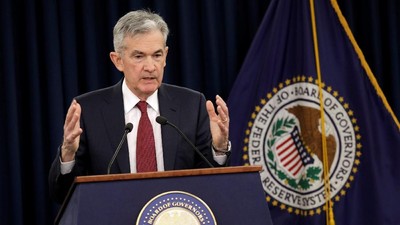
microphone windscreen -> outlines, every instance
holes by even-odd
[[[126,124],[125,129],[128,133],[132,131],[133,127],[133,124],[129,122],[129,123]]]
[[[168,121],[165,117],[161,116],[157,116],[159,117],[156,117],[156,122],[162,125],[165,125]]]

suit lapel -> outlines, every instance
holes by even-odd
[[[122,90],[122,80],[115,85],[112,89],[111,95],[105,98],[106,105],[103,109],[104,120],[110,141],[113,147],[115,146],[112,153],[113,155],[122,137],[124,132],[125,122],[123,101]],[[129,154],[127,141],[125,141],[114,163],[118,166],[120,171],[116,171],[112,169],[113,173],[130,173]],[[116,167],[115,164],[111,169]]]
[[[179,140],[179,135],[171,126],[165,125],[161,127],[162,135],[163,154],[164,160],[164,170],[173,170],[175,163],[176,153],[179,146],[176,140]],[[162,84],[158,91],[158,95],[160,111],[160,115],[165,117],[172,123],[179,127],[179,115],[180,117],[179,107],[175,99],[170,96],[166,90],[167,86],[164,84]]]

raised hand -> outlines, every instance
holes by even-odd
[[[210,126],[212,137],[212,143],[215,149],[219,151],[228,151],[229,133],[229,111],[227,106],[225,102],[221,97],[217,95],[215,103],[216,103],[216,110],[213,104],[209,99],[206,103],[206,107],[210,120]]]
[[[78,104],[74,98],[68,110],[64,124],[64,128],[63,143],[61,147],[61,161],[66,162],[74,160],[76,152],[79,146],[80,137],[82,130],[80,126],[81,106]]]

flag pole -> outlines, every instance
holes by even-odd
[[[316,24],[314,4],[314,0],[310,0],[310,8],[312,28],[314,49],[315,61],[316,69],[318,78],[319,96],[320,107],[321,123],[321,132],[323,156],[324,178],[325,199],[326,219],[326,225],[333,225],[335,224],[330,190],[329,169],[328,157],[326,137],[325,121],[325,117],[323,99],[323,93],[322,80],[320,68],[318,41]]]

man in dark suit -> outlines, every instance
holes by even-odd
[[[111,168],[111,173],[132,173],[146,171],[139,168],[139,164],[150,165],[150,159],[139,159],[138,153],[139,143],[144,138],[138,138],[141,131],[138,131],[142,110],[138,104],[144,102],[151,125],[154,157],[148,157],[153,159],[154,171],[200,168],[209,167],[205,160],[200,157],[171,126],[162,126],[154,121],[157,116],[162,115],[182,130],[189,139],[214,166],[225,165],[227,158],[227,153],[230,149],[229,134],[229,115],[227,106],[221,97],[216,96],[216,109],[211,101],[206,101],[203,94],[189,89],[162,83],[163,74],[168,50],[166,43],[169,30],[167,25],[159,15],[146,11],[139,10],[127,14],[118,21],[114,28],[114,44],[115,52],[110,52],[110,57],[116,68],[124,74],[124,78],[113,86],[81,95],[73,100],[67,113],[64,125],[64,133],[63,142],[59,149],[59,153],[53,163],[49,175],[49,185],[51,194],[58,202],[62,202],[75,176],[88,175],[106,174],[108,165],[117,147],[124,132],[125,124],[129,122],[133,124],[133,128],[127,137],[127,142],[122,146],[115,163]]]

